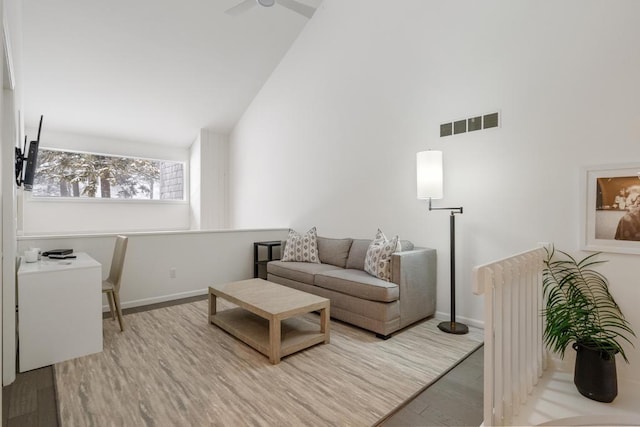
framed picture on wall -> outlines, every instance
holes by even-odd
[[[586,250],[593,250],[609,252],[640,254],[640,162],[635,164],[610,165],[587,167],[584,171],[584,196],[583,206],[585,210],[584,219],[582,248]]]

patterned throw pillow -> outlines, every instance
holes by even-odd
[[[317,242],[317,237],[316,228],[312,227],[306,234],[302,235],[290,229],[288,237],[285,246],[281,261],[286,261],[320,263],[318,255]]]
[[[391,281],[391,254],[399,250],[400,250],[399,245],[398,236],[396,236],[389,241],[379,228],[375,238],[371,243],[368,248],[365,259],[365,264],[364,268],[367,273],[386,281]]]

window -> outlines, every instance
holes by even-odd
[[[155,200],[184,200],[184,163],[177,162],[102,155],[91,153],[83,153],[40,148],[32,193],[34,197],[56,197]]]

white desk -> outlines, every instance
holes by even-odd
[[[41,261],[28,263],[21,259],[18,271],[18,297],[19,370],[22,372],[74,358],[102,351],[102,281],[101,264],[85,253],[74,253],[77,259],[53,260],[43,257]]]

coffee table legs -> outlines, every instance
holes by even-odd
[[[212,324],[211,317],[211,316],[216,314],[217,310],[216,305],[217,299],[216,295],[209,291],[209,299],[208,297],[209,303],[209,313],[208,322]]]
[[[330,309],[328,303],[326,308],[320,310],[320,329],[321,333],[323,333],[325,338],[324,343],[327,344],[330,342]]]
[[[278,317],[274,317],[269,320],[269,359],[271,364],[278,364],[281,359],[281,321]],[[328,303],[326,308],[320,309],[320,331],[324,336],[324,343],[327,344],[330,342],[330,316],[329,307]]]
[[[279,318],[272,318],[269,323],[269,340],[270,352],[269,359],[272,364],[276,364],[280,362],[281,336],[281,322]]]

